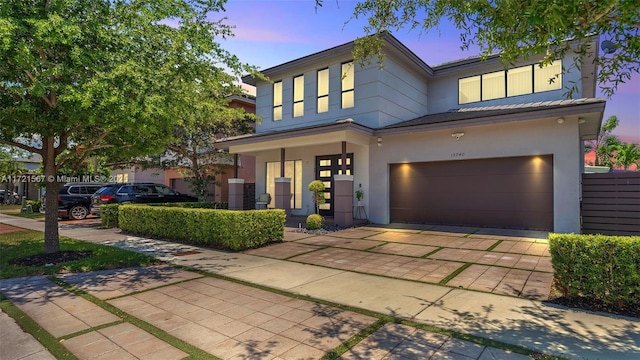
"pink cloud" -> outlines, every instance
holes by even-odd
[[[285,43],[306,43],[308,40],[294,36],[290,33],[286,31],[278,31],[270,29],[247,26],[237,26],[234,30],[234,37],[236,40],[250,42],[262,42]]]

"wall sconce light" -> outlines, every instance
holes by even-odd
[[[579,124],[583,124],[587,121],[583,118],[579,118],[578,121]]]
[[[466,134],[463,132],[455,132],[451,134],[452,136],[453,137],[457,139],[455,140],[458,140]]]
[[[562,118],[558,118],[557,120],[558,124],[563,124],[564,120],[564,118],[560,117]]]
[[[377,139],[377,146],[380,147],[382,146],[382,139],[383,138],[379,137]]]

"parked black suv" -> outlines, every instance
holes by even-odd
[[[107,184],[95,192],[91,198],[91,214],[100,215],[100,205],[105,204],[145,203],[185,202],[198,202],[197,198],[193,196],[179,193],[169,187],[161,184],[151,183],[116,183],[112,184]]]
[[[91,206],[91,195],[104,185],[101,183],[67,183],[61,187],[58,193],[58,217],[66,219],[69,218],[76,220],[81,220],[86,218],[89,213],[89,210]],[[46,203],[43,201],[43,202],[40,212],[45,213]]]

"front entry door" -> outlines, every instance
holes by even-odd
[[[334,216],[334,210],[333,204],[334,194],[334,184],[333,175],[342,175],[342,161],[340,154],[336,155],[316,156],[316,179],[324,182],[325,186],[325,204],[320,206],[320,215],[325,216]],[[353,153],[346,154],[346,175],[353,175]]]

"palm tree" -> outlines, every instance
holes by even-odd
[[[630,167],[635,164],[637,170],[640,165],[640,148],[637,144],[633,143],[628,144],[623,142],[616,147],[616,152],[614,156],[615,160],[615,165],[620,166],[626,171]]]
[[[613,115],[607,119],[607,121],[602,125],[597,139],[590,141],[585,144],[585,152],[588,153],[595,150],[595,157],[594,166],[606,166],[613,167],[613,153],[621,143],[617,136],[613,135],[612,132],[619,124],[617,116]]]

